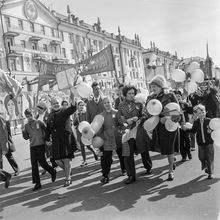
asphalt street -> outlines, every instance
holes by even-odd
[[[215,170],[214,179],[208,180],[206,174],[201,169],[197,154],[197,150],[192,152],[193,159],[182,163],[180,154],[176,156],[177,160],[177,167],[175,171],[175,179],[171,182],[166,181],[168,173],[167,159],[156,153],[151,152],[153,163],[153,174],[148,176],[144,175],[145,171],[141,162],[140,156],[136,156],[137,180],[134,184],[124,185],[125,176],[121,176],[120,169],[117,156],[114,156],[114,161],[112,167],[110,181],[107,185],[102,186],[99,181],[101,177],[100,166],[100,161],[95,161],[91,153],[87,151],[88,166],[84,167],[80,167],[82,159],[79,151],[72,162],[72,177],[73,183],[67,188],[63,187],[64,177],[62,171],[58,169],[57,179],[55,183],[51,183],[50,175],[48,173],[41,177],[43,189],[34,193],[32,189],[29,149],[29,142],[22,139],[21,135],[13,135],[17,150],[14,155],[20,166],[21,172],[19,176],[12,178],[11,184],[8,189],[4,189],[4,184],[0,182],[0,219],[10,220],[39,219],[45,220],[48,219],[77,219],[77,220],[94,218],[97,220],[101,219],[106,220],[112,219],[128,220],[132,219],[169,220],[183,220],[188,219],[197,220],[219,220],[220,204],[220,165],[219,161],[220,155],[220,148],[215,147]],[[4,168],[10,172],[14,171],[12,169],[4,157]]]

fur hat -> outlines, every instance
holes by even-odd
[[[166,83],[166,79],[161,75],[156,75],[155,78],[154,76],[150,82],[150,84],[154,84],[162,88],[166,88],[167,87]]]
[[[45,102],[43,101],[39,101],[37,105],[37,107],[38,107],[43,110],[46,110],[47,108],[47,106]]]

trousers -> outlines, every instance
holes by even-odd
[[[129,176],[136,177],[136,171],[135,167],[134,154],[136,146],[136,142],[135,139],[131,138],[133,139],[128,140],[129,147],[130,153],[130,155],[129,156],[125,156],[124,159],[126,169],[128,177]],[[146,170],[151,170],[152,166],[152,161],[149,154],[149,151],[143,151],[145,152],[141,153],[142,162]]]
[[[47,163],[45,155],[45,145],[41,145],[39,146],[34,146],[30,147],[30,154],[32,170],[32,182],[36,184],[40,184],[39,168],[38,163],[39,163],[42,168],[51,174],[52,174],[56,171]]]

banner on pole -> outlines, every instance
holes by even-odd
[[[75,78],[77,74],[77,72],[75,68],[72,68],[56,73],[56,78],[59,90],[69,89],[73,87],[74,86]]]
[[[111,45],[110,45],[98,53],[87,59],[79,63],[80,66],[82,66],[82,72],[81,74],[82,76],[87,75],[97,74],[98,73],[111,71],[115,70],[115,68],[113,56]]]

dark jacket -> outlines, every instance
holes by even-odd
[[[86,106],[87,110],[86,109],[87,115],[87,120],[90,124],[92,122],[95,116],[103,112],[104,111],[104,107],[102,101],[102,100],[100,97],[98,104],[93,100],[95,99],[93,99],[89,101],[88,102]]]
[[[201,124],[200,119],[197,119],[193,124],[193,125],[192,129],[188,130],[188,132],[192,133],[196,133],[196,137],[197,143],[199,146],[205,146],[211,144],[213,144],[213,141],[211,137],[211,133],[210,131],[209,124],[211,119],[207,118],[205,118],[203,122],[203,128],[205,140],[205,143],[203,143],[202,136]]]
[[[72,105],[66,109],[59,109],[61,110],[51,112],[48,117],[46,132],[46,141],[50,141],[50,136],[52,139],[52,156],[53,158],[59,160],[57,159],[71,158],[73,157],[74,149],[74,144],[76,148],[76,142],[73,136],[71,125],[69,122],[69,118],[71,114],[75,113],[76,107]]]
[[[148,148],[149,148],[153,151],[158,151],[162,153],[163,154],[168,155],[173,153],[173,151],[178,152],[178,141],[177,143],[176,141],[177,135],[177,131],[171,132],[167,131],[164,125],[160,121],[159,123],[155,129],[153,131],[153,135],[151,141],[148,136],[148,139],[145,140],[148,141]],[[148,102],[153,99],[156,99],[160,101],[164,110],[165,105],[166,105],[171,102],[179,103],[174,93],[167,93],[161,92],[161,93],[157,95],[153,95],[149,96],[147,101],[146,104],[146,106]],[[162,117],[163,117],[163,115],[159,116]]]

